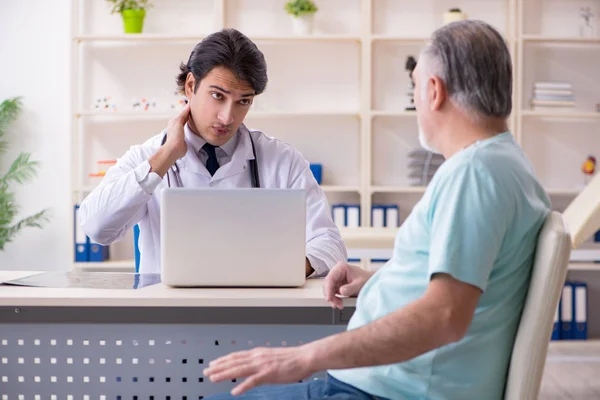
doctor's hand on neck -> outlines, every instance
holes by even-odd
[[[170,120],[168,124],[167,137],[166,141],[149,160],[152,172],[156,172],[162,178],[178,159],[184,157],[187,151],[187,145],[185,141],[184,131],[184,127],[190,117],[190,107],[188,103],[184,108],[176,117]]]

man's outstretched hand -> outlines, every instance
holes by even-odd
[[[232,379],[247,378],[231,391],[231,395],[239,395],[257,386],[265,384],[276,384],[293,383],[303,380],[316,372],[311,366],[311,351],[305,346],[282,348],[257,348],[247,351],[236,352],[212,361],[203,373],[213,382],[219,382]]]

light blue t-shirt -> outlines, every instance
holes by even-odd
[[[450,157],[437,171],[423,196],[397,233],[392,259],[366,283],[359,295],[355,312],[349,323],[348,330],[358,328],[401,308],[423,296],[433,274],[446,273],[461,281],[474,285],[483,291],[466,336],[458,342],[437,349],[402,363],[383,366],[328,371],[336,378],[371,394],[391,399],[442,399],[446,400],[485,399],[502,399],[509,359],[528,285],[538,233],[550,209],[550,201],[536,178],[532,167],[510,133],[506,132],[474,144]]]

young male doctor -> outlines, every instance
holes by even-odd
[[[180,186],[194,188],[242,188],[251,187],[304,189],[307,195],[306,256],[306,275],[324,275],[339,262],[347,261],[347,253],[337,228],[331,218],[328,201],[313,176],[306,159],[290,145],[258,131],[246,128],[243,122],[255,97],[264,91],[267,83],[267,68],[263,54],[251,40],[237,30],[227,29],[210,35],[195,46],[186,64],[181,63],[177,83],[188,99],[188,104],[179,115],[170,121],[167,129],[140,145],[133,146],[107,173],[102,182],[81,204],[79,214],[83,231],[94,241],[107,245],[119,240],[135,225],[139,223],[140,273],[160,273],[160,236],[159,197],[161,190],[169,186]]]

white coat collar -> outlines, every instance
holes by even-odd
[[[196,154],[198,154],[202,148],[207,142],[200,136],[194,133],[191,129],[187,123],[184,126],[184,134],[186,142],[191,145]],[[234,135],[223,145],[218,147],[230,157],[232,157],[237,145],[239,135],[239,131]]]
[[[186,155],[180,160],[180,168],[185,169],[191,172],[210,177],[212,181],[223,179],[236,175],[245,171],[248,165],[248,160],[255,159],[253,152],[248,130],[243,123],[235,134],[238,136],[237,143],[233,152],[231,161],[218,169],[212,178],[205,166],[198,157],[195,149],[197,142],[193,144],[188,135],[193,135],[198,138],[185,124],[184,131],[188,147]]]

